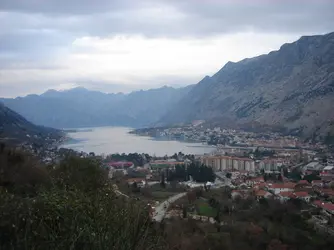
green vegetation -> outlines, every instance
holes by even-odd
[[[126,154],[122,153],[124,154],[115,154],[107,155],[106,157],[106,161],[127,161],[131,162],[136,166],[142,166],[149,161],[152,157],[147,154],[142,154],[134,153]]]
[[[162,191],[154,191],[152,192],[151,193],[151,197],[155,200],[159,201],[163,201],[174,195],[178,194],[174,192]]]
[[[175,170],[168,170],[166,175],[167,181],[188,181],[191,177],[194,181],[204,183],[210,181],[210,182],[214,182],[215,180],[215,176],[212,168],[206,166],[202,164],[196,163],[192,163],[187,166],[185,165],[179,165],[175,166]]]
[[[217,209],[216,209],[209,205],[206,201],[202,200],[197,200],[196,203],[196,207],[199,215],[211,217],[216,217],[217,213]]]
[[[147,211],[138,203],[116,196],[108,180],[106,172],[100,167],[98,162],[92,159],[69,158],[59,165],[47,169],[43,166],[36,165],[36,161],[23,153],[1,147],[0,158],[1,165],[0,172],[0,198],[1,202],[0,209],[0,249],[125,249],[158,249],[160,237],[152,226]]]

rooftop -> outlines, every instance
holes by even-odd
[[[329,211],[334,212],[334,204],[332,203],[326,203],[319,200],[317,200],[313,202],[313,204],[324,209]]]

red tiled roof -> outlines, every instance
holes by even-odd
[[[313,204],[326,210],[334,212],[334,204],[330,203],[326,203],[319,200],[317,200],[313,202]]]
[[[263,190],[259,190],[254,194],[257,196],[261,196],[262,197],[267,195],[271,193],[268,192]]]
[[[145,178],[131,178],[127,179],[127,182],[138,182],[145,181]]]
[[[114,167],[129,167],[133,165],[133,163],[131,162],[124,162],[118,161],[120,162],[109,162],[108,165]]]
[[[332,189],[321,189],[321,192],[330,196],[334,196],[334,190]]]
[[[293,192],[281,192],[277,195],[284,197],[294,198],[292,197],[294,197]]]
[[[287,188],[294,189],[296,185],[295,183],[288,182],[286,183],[275,183],[268,187],[270,188],[277,189],[282,188],[280,189]]]
[[[309,185],[309,182],[306,180],[301,180],[296,184],[304,184]]]
[[[302,192],[295,192],[294,195],[298,198],[307,197],[310,195],[306,192],[300,191]]]
[[[258,187],[261,188],[267,187],[268,184],[264,182],[262,183],[257,184]]]

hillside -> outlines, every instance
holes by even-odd
[[[203,118],[207,121],[214,121],[222,124],[246,126],[250,124],[260,126],[283,127],[290,131],[299,132],[307,137],[314,133],[323,135],[327,133],[334,120],[334,113],[332,109],[334,101],[334,33],[324,35],[312,36],[306,36],[291,44],[285,44],[277,51],[270,52],[269,54],[243,60],[237,63],[229,62],[212,77],[207,76],[200,82],[159,121],[165,124],[187,122]]]
[[[97,126],[107,126],[109,125],[138,127],[148,125],[159,120],[161,116],[165,114],[166,108],[175,104],[190,90],[191,86],[177,89],[170,87],[165,87],[143,91],[143,90],[125,94],[121,93],[117,94],[108,94],[96,91],[91,91],[80,87],[65,91],[60,91],[50,90],[41,95],[30,95],[13,99],[0,99],[10,108],[22,115],[35,124],[60,128],[88,127]]]
[[[47,143],[48,141],[52,142],[54,140],[58,140],[62,135],[60,131],[55,129],[39,126],[37,126],[28,121],[23,117],[5,106],[0,102],[0,140],[4,140],[10,143],[33,142],[43,142]]]

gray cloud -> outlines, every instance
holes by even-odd
[[[334,16],[334,4],[333,0],[285,1],[240,1],[212,0],[208,1],[198,0],[119,0],[113,1],[105,0],[3,0],[0,3],[0,53],[16,53],[40,55],[53,52],[55,48],[69,45],[76,37],[89,36],[111,36],[117,34],[140,34],[151,37],[186,37],[197,36],[197,37],[246,31],[263,32],[282,32],[287,33],[292,32],[308,34],[329,32],[333,30]]]
[[[72,32],[84,33],[92,35],[107,36],[118,33],[135,34],[143,34],[149,36],[198,36],[248,30],[272,32],[326,32],[331,31],[334,20],[334,3],[330,0],[263,1],[259,0],[250,1],[202,0],[119,0],[74,0],[70,1],[60,0],[1,0],[0,5],[0,10],[11,13],[21,13],[30,16],[29,22],[36,26],[48,28],[60,29]],[[151,16],[147,10],[161,11]],[[43,20],[42,24],[37,20]],[[31,15],[36,15],[34,19]]]
[[[120,0],[73,0],[69,1],[63,0],[2,0],[0,3],[0,9],[5,11],[37,13],[53,14],[58,15],[74,15],[78,14],[80,15],[96,13],[101,13],[112,10],[117,10],[126,8],[130,6],[134,6],[138,5],[138,1]]]
[[[267,33],[276,33],[317,34],[333,31],[334,15],[334,2],[330,0],[313,0],[275,1],[255,0],[251,1],[233,0],[110,0],[0,0],[0,74],[2,69],[48,69],[46,70],[62,68],[54,62],[54,58],[64,53],[75,39],[85,36],[92,36],[107,37],[120,34],[129,35],[139,34],[149,37],[171,37],[181,39],[185,37],[204,37],[249,31]],[[39,87],[42,83],[34,84]],[[0,80],[2,91],[3,86]]]

